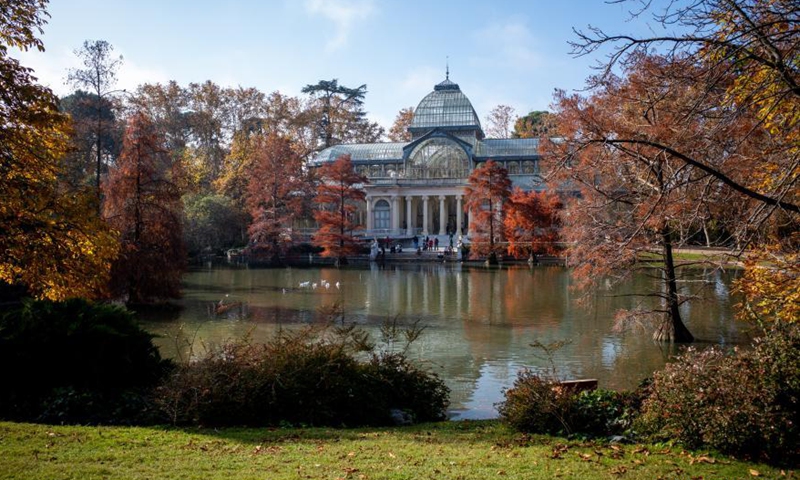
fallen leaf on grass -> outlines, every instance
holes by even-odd
[[[749,472],[751,476],[755,476],[756,477],[760,476],[760,472],[754,469],[750,469]]]
[[[625,466],[619,465],[615,467],[609,472],[613,475],[622,475],[626,473],[627,472],[627,468]]]
[[[692,457],[691,455],[689,456],[690,460],[689,464],[702,463],[707,463],[712,464],[716,463],[716,460],[705,455],[702,455],[698,457]]]

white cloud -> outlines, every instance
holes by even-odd
[[[472,63],[479,66],[509,67],[522,70],[528,70],[543,66],[545,58],[535,50],[537,42],[534,36],[525,24],[518,20],[512,20],[504,23],[493,23],[475,33],[475,38],[484,53],[472,58]]]
[[[368,18],[375,11],[375,5],[374,0],[307,0],[305,3],[305,10],[311,14],[320,15],[334,23],[334,35],[328,42],[324,48],[329,52],[334,51],[346,45],[348,40],[349,35],[355,24]]]
[[[72,50],[64,49],[51,49],[45,52],[41,52],[29,50],[24,52],[15,51],[11,54],[19,60],[22,65],[33,69],[33,75],[38,79],[38,83],[49,88],[58,96],[67,96],[75,90],[72,86],[65,82],[70,69],[79,68],[85,68],[81,61]],[[123,61],[117,73],[117,81],[114,88],[131,92],[144,83],[161,83],[169,81],[168,75],[157,69],[143,66],[129,60],[123,55]]]
[[[71,68],[80,67],[80,62],[71,50],[65,49],[59,50],[49,50],[46,52],[41,52],[34,50],[23,51],[13,50],[10,51],[11,56],[18,59],[23,66],[33,69],[33,75],[37,78],[38,83],[51,89],[56,95],[63,96],[69,94],[72,90],[65,82],[68,70]]]

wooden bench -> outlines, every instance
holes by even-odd
[[[572,394],[577,394],[584,391],[589,391],[596,390],[598,385],[598,379],[581,379],[579,380],[570,380],[559,382],[556,388]]]

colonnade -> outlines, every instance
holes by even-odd
[[[366,202],[366,230],[371,231],[384,231],[397,235],[445,235],[449,233],[456,233],[465,232],[469,222],[468,214],[464,212],[463,204],[464,200],[462,193],[456,194],[425,194],[403,195],[367,195]]]

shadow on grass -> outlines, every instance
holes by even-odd
[[[371,427],[347,428],[313,427],[285,428],[277,427],[212,429],[214,428],[189,428],[167,427],[171,430],[252,445],[275,445],[285,443],[310,443],[365,440],[372,441],[385,436],[391,436],[398,440],[443,444],[451,443],[460,444],[506,444],[532,438],[530,436],[514,432],[495,420],[464,420],[420,424],[401,427]]]

